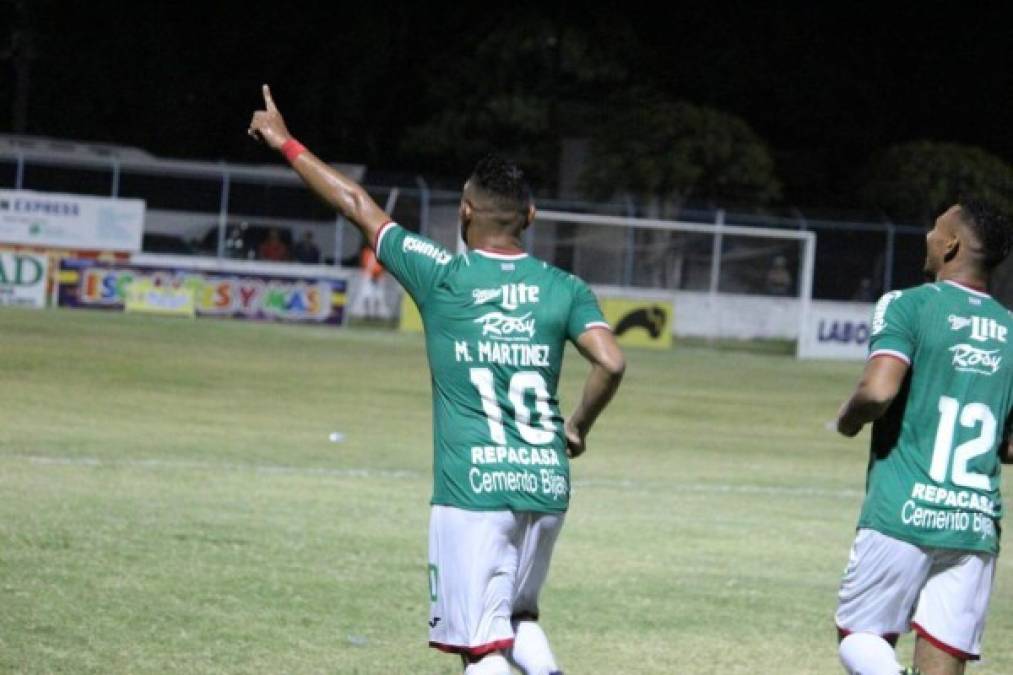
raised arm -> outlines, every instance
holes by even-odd
[[[868,361],[854,393],[842,406],[838,415],[837,430],[842,434],[849,437],[855,436],[865,424],[874,421],[884,414],[898,393],[909,368],[905,361],[889,356],[875,356]]]
[[[254,113],[248,132],[253,137],[285,155],[294,169],[311,190],[355,225],[370,244],[374,246],[378,230],[391,219],[359,184],[323,162],[293,138],[272,98],[269,87],[265,84],[263,90],[265,109]]]
[[[565,423],[565,430],[567,441],[567,450],[570,457],[577,457],[585,451],[586,447],[585,443],[587,434],[597,418],[607,405],[617,390],[625,370],[625,359],[611,331],[604,328],[593,328],[583,332],[576,341],[576,345],[581,354],[590,362],[592,366],[585,383],[581,400],[576,409]]]

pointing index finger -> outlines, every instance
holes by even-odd
[[[277,108],[275,104],[268,85],[264,84],[262,87],[262,91],[265,103],[267,110],[272,111],[277,111]]]

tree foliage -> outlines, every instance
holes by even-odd
[[[624,192],[668,206],[663,211],[677,209],[691,198],[711,203],[761,205],[780,197],[781,184],[775,173],[774,162],[766,143],[740,118],[724,112],[684,102],[662,101],[643,105],[631,105],[618,110],[595,130],[591,144],[591,159],[583,175],[582,182],[585,193],[594,198],[605,198]]]
[[[948,143],[918,141],[891,146],[873,159],[868,168],[860,194],[867,205],[879,209],[893,219],[929,224],[936,215],[959,199],[960,195],[972,195],[988,200],[1008,214],[1013,214],[1013,168],[1001,159],[977,147]]]
[[[619,91],[628,81],[634,60],[629,57],[633,35],[620,17],[615,21],[592,21],[589,15],[565,15],[511,8],[509,21],[495,21],[475,44],[472,54],[449,61],[435,60],[431,73],[429,98],[422,103],[433,110],[426,120],[408,130],[401,147],[409,154],[447,167],[469,165],[482,155],[494,150],[520,161],[539,185],[551,184],[556,178],[560,137],[574,134],[575,110],[601,103],[602,91]]]

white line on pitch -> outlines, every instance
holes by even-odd
[[[8,455],[14,459],[23,459],[35,464],[95,467],[114,466],[156,469],[183,469],[249,471],[272,475],[298,475],[349,478],[427,479],[430,473],[406,469],[296,467],[279,465],[216,463],[190,461],[146,460],[103,460],[95,458],[51,457],[23,455]],[[595,488],[711,494],[760,494],[824,498],[853,499],[863,497],[862,491],[850,489],[834,490],[800,486],[771,486],[748,484],[684,483],[653,481],[640,481],[629,479],[577,479],[572,482],[576,489]]]

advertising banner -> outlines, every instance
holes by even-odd
[[[814,301],[811,305],[798,344],[798,357],[814,359],[861,360],[866,358],[870,333],[870,323],[874,307],[871,303]]]
[[[65,259],[60,264],[57,298],[59,306],[93,308],[123,309],[131,285],[139,281],[156,288],[181,289],[192,294],[196,315],[339,325],[343,323],[346,298],[346,283],[344,279],[323,277],[309,278],[266,273],[230,273],[207,270],[144,266]],[[183,296],[173,295],[175,303]]]
[[[601,297],[600,301],[602,312],[616,336],[619,343],[624,345],[660,349],[670,349],[672,342],[672,302],[663,300],[628,297]]]
[[[420,313],[415,303],[407,293],[401,293],[401,307],[399,321],[399,329],[404,332],[417,333],[423,332],[423,325]]]
[[[141,249],[145,209],[145,201],[136,199],[116,199],[23,190],[0,190],[0,243],[46,248],[81,250],[137,252]]]
[[[193,288],[184,286],[176,287],[164,284],[157,286],[151,278],[140,278],[135,280],[126,287],[125,308],[126,312],[135,312],[196,318],[196,309]]]
[[[46,303],[46,295],[48,264],[48,257],[20,252],[0,252],[0,306],[12,306],[44,308]]]

